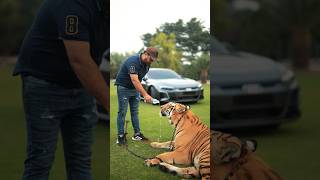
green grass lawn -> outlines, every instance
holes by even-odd
[[[257,140],[259,144],[257,153],[263,157],[265,161],[275,169],[287,180],[299,180],[303,179],[308,180],[319,179],[320,145],[320,113],[319,109],[320,95],[320,73],[300,72],[296,74],[301,87],[301,103],[302,117],[297,121],[290,123],[284,124],[275,130],[255,129],[251,129],[232,132],[244,138],[253,138]],[[1,145],[0,156],[0,179],[20,179],[23,169],[23,163],[25,156],[25,123],[21,99],[21,87],[19,77],[11,77],[12,66],[3,66],[0,66],[0,141]],[[116,124],[117,102],[114,86],[111,87],[111,103],[110,144],[105,142],[109,139],[109,132],[102,123],[98,123],[95,133],[95,143],[93,149],[93,172],[94,180],[106,179],[110,179],[107,175],[107,171],[109,166],[108,155],[110,146],[110,161],[111,179],[134,179],[140,180],[145,179],[181,179],[174,176],[159,171],[156,167],[152,168],[148,168],[143,165],[143,160],[135,157],[128,153],[125,149],[121,148],[116,145]],[[162,137],[160,141],[170,140],[173,128],[168,125],[166,118],[159,118],[159,107],[141,103],[140,112],[141,129],[146,136],[153,140],[158,140],[160,132],[159,128],[161,120]],[[192,110],[207,124],[209,124],[210,111],[209,94],[209,87],[205,85],[205,99],[196,104],[191,104]],[[65,174],[62,149],[61,143],[59,143],[56,155],[56,159],[50,175],[50,180],[61,180],[65,179]],[[147,157],[152,157],[162,152],[162,150],[152,149],[147,145],[129,140],[129,146],[134,152]],[[128,139],[132,136],[132,126],[129,122],[128,133]],[[130,120],[130,116],[128,112],[126,120]]]
[[[111,121],[110,128],[111,126],[110,135],[110,165],[111,179],[123,179],[138,180],[151,179],[155,180],[172,179],[181,179],[173,175],[161,172],[157,167],[147,167],[143,165],[144,160],[138,158],[128,153],[123,147],[119,147],[116,143],[117,133],[116,124],[116,120],[118,108],[118,105],[115,86],[111,85],[110,94],[111,104],[110,102],[111,112],[110,116]],[[173,129],[168,123],[167,118],[159,116],[160,106],[158,105],[152,105],[141,102],[139,114],[141,131],[144,135],[153,141],[157,141],[160,136],[160,126],[161,128],[161,137],[160,141],[167,141],[171,140]],[[145,157],[153,157],[160,153],[165,152],[162,150],[154,149],[147,145],[140,142],[134,142],[130,139],[133,134],[133,129],[131,125],[130,113],[129,110],[125,119],[130,121],[128,124],[128,134],[127,136],[129,149],[133,150],[136,153]],[[190,104],[192,111],[198,115],[205,124],[209,125],[210,119],[210,108],[209,85],[204,85],[205,98],[197,103],[193,104]],[[113,82],[109,83],[113,85]]]
[[[21,98],[21,88],[20,77],[11,77],[12,65],[4,65],[0,67],[0,141],[1,145],[0,154],[0,179],[5,180],[10,180],[21,179],[23,168],[23,163],[25,156],[26,133],[24,116]],[[105,180],[107,176],[107,170],[109,169],[108,156],[109,149],[107,147],[109,136],[108,138],[109,133],[106,127],[103,123],[99,123],[96,128],[95,133],[95,142],[93,148],[93,178],[96,180]],[[56,158],[50,176],[50,180],[61,180],[66,179],[64,166],[64,162],[62,148],[61,139],[60,137],[56,154]]]

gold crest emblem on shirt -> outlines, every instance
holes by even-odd
[[[78,32],[78,16],[73,15],[70,15],[66,16],[66,24],[65,28],[66,34],[71,35],[77,34]]]

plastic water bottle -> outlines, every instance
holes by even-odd
[[[152,104],[155,104],[153,105],[158,104],[161,102],[157,99],[153,98],[152,98]]]
[[[160,103],[160,101],[154,98],[152,98],[151,103],[151,104],[155,105]],[[146,103],[147,103],[145,99],[144,101]]]

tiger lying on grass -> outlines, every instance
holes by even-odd
[[[152,142],[151,146],[155,148],[163,148],[171,150],[171,151],[160,154],[154,158],[145,160],[145,165],[150,166],[159,165],[159,168],[164,171],[179,175],[184,178],[196,178],[218,180],[281,180],[281,177],[260,160],[254,153],[256,146],[255,142],[251,141],[247,141],[243,142],[239,139],[231,135],[211,130],[204,124],[200,120],[187,106],[177,103],[170,102],[162,106],[160,112],[162,116],[167,116],[169,119],[169,123],[175,127],[174,137],[172,141],[164,142]],[[184,167],[182,168],[174,166],[174,164],[193,165],[189,167]],[[210,162],[211,164],[211,172],[210,169]]]
[[[255,141],[242,141],[238,138],[229,134],[219,132],[215,131],[211,131],[211,170],[212,174],[211,178],[214,180],[282,180],[282,178],[273,170],[264,163],[254,152],[257,146]]]
[[[198,117],[193,114],[189,109],[189,107],[178,103],[167,103],[161,107],[161,115],[169,117],[169,123],[175,127],[175,132],[173,141],[164,142],[162,143],[156,142],[152,142],[150,146],[157,148],[165,148],[173,151],[163,153],[158,155],[154,158],[145,160],[145,164],[148,166],[158,165],[161,170],[176,174],[184,178],[202,177],[202,179],[210,179],[210,131],[208,127],[200,121]],[[194,166],[181,168],[174,166],[174,164],[192,165]]]

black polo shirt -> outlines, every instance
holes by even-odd
[[[119,85],[130,89],[135,89],[130,77],[130,74],[137,74],[140,81],[140,83],[142,79],[146,74],[149,70],[149,66],[146,64],[142,62],[140,58],[141,54],[137,54],[128,58],[121,66],[116,78],[115,85]]]
[[[109,29],[107,25],[109,26],[109,17],[107,17],[102,13],[98,1],[100,0],[45,0],[40,8],[31,28],[25,38],[21,47],[17,63],[13,74],[32,75],[39,78],[58,83],[66,87],[74,88],[83,87],[71,68],[63,42],[63,40],[68,40],[85,41],[90,43],[90,48],[91,55],[98,66],[101,61],[103,52],[109,47]]]

